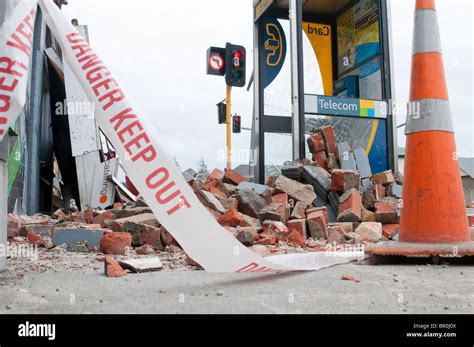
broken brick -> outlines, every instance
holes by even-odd
[[[20,236],[20,235],[19,231],[22,226],[21,222],[17,216],[11,213],[9,213],[7,219],[7,237],[11,238],[12,237],[16,237]]]
[[[286,176],[279,176],[274,183],[276,189],[280,192],[286,193],[289,197],[293,199],[307,204],[307,205],[311,205],[314,201],[316,197],[313,186],[309,185],[305,185],[303,184],[285,177]]]
[[[361,222],[362,202],[362,197],[359,191],[355,189],[351,189],[340,197],[339,212],[337,220],[340,222]]]
[[[343,229],[345,234],[353,232],[354,228],[354,223],[350,222],[338,222],[336,223],[330,223],[329,222],[328,227],[339,227]]]
[[[29,243],[33,245],[37,245],[39,247],[46,247],[46,242],[41,236],[37,235],[34,231],[31,230],[27,232],[27,236],[26,236]]]
[[[105,254],[115,254],[124,255],[128,254],[131,247],[132,237],[131,233],[123,232],[108,232],[101,238],[100,243],[100,251]]]
[[[312,160],[317,164],[317,166],[322,168],[326,170],[328,169],[328,158],[325,152],[323,150],[322,152],[318,152],[314,153],[313,154]]]
[[[279,203],[280,205],[276,210],[281,216],[281,221],[285,224],[286,224],[289,218],[288,198],[288,194],[276,194],[271,197],[272,204],[273,203]]]
[[[287,226],[280,222],[268,220],[263,223],[263,234],[269,235],[273,235],[279,238],[287,236],[289,234],[289,230]]]
[[[361,223],[359,227],[355,230],[355,233],[360,236],[363,240],[367,240],[373,242],[378,242],[382,237],[382,225],[381,223],[373,222],[363,222],[365,223]]]
[[[125,222],[128,222],[138,224],[145,224],[150,225],[155,227],[159,227],[159,223],[156,218],[152,213],[145,213],[143,214],[135,215],[123,218],[117,219],[112,222],[112,230],[118,232],[123,231],[123,229]]]
[[[382,235],[388,239],[391,240],[397,233],[399,229],[399,224],[384,224],[382,227]]]
[[[285,239],[286,242],[292,245],[300,246],[301,247],[305,245],[305,239],[302,234],[299,231],[295,230],[294,230],[290,232],[290,233]]]
[[[113,215],[111,210],[100,211],[92,220],[92,223],[95,224],[100,224],[101,227],[106,227],[106,221],[110,221],[113,220]]]
[[[331,190],[338,192],[343,193],[353,188],[359,190],[361,181],[359,171],[351,170],[333,170],[331,175],[332,181]]]
[[[237,172],[233,170],[229,169],[227,169],[224,176],[224,180],[226,183],[230,183],[235,185],[239,185],[242,181],[243,182],[248,180],[243,176]]]
[[[82,213],[82,217],[85,223],[91,224],[94,217],[94,210],[91,208],[89,208],[83,212]]]
[[[212,181],[211,180],[223,181],[225,173],[221,170],[216,168],[209,174],[208,179],[208,180]]]
[[[372,182],[375,184],[380,184],[384,185],[392,183],[396,182],[395,181],[393,174],[391,170],[389,170],[373,175],[372,178]]]
[[[327,228],[328,242],[331,243],[342,243],[345,239],[345,233],[344,229],[340,226],[328,226]]]
[[[237,227],[244,219],[242,215],[234,208],[230,208],[232,209],[227,210],[223,215],[219,217],[218,222],[223,226]]]
[[[63,210],[61,209],[59,209],[54,212],[53,217],[54,218],[60,222],[61,222],[65,221],[67,216]]]
[[[329,219],[328,208],[325,206],[321,207],[319,207],[309,208],[307,209],[306,213],[308,216],[313,213],[316,212],[323,212],[326,221],[326,225],[329,221]]]
[[[127,273],[119,264],[119,263],[109,257],[106,257],[104,261],[104,267],[105,275],[108,277],[113,277],[117,278],[118,277],[122,277],[127,275]]]
[[[162,226],[161,225],[160,231],[162,243],[166,246],[168,246],[172,245],[176,243],[174,237]]]
[[[317,211],[312,213],[308,214],[307,220],[310,234],[311,238],[315,240],[322,239],[327,239],[327,226],[326,217],[322,211]]]
[[[284,218],[281,212],[282,203],[271,203],[263,208],[260,212],[259,215],[260,220],[263,221],[270,220],[282,222],[284,223]]]
[[[257,240],[255,243],[255,244],[260,245],[274,245],[277,243],[277,239],[275,236],[269,235],[265,235]]]
[[[327,152],[328,154],[332,153],[333,154],[337,154],[337,141],[334,129],[332,126],[325,126],[321,128],[321,129],[325,143]]]
[[[147,244],[144,245],[139,247],[135,249],[136,253],[140,255],[146,255],[151,254],[155,252],[153,247],[151,245]]]
[[[376,221],[385,224],[398,224],[398,217],[397,208],[398,200],[394,198],[385,198],[375,203],[375,207]]]
[[[251,227],[242,227],[237,229],[234,235],[238,241],[245,245],[251,245],[257,237],[258,236],[258,232],[257,228]]]
[[[236,195],[238,202],[238,208],[240,212],[246,215],[250,216],[257,219],[260,212],[267,204],[266,200],[251,189],[244,189],[239,191]]]
[[[368,210],[363,207],[362,208],[361,217],[361,221],[364,222],[376,222],[376,214],[373,212]]]
[[[290,220],[287,225],[288,228],[290,232],[297,231],[302,235],[304,239],[308,238],[307,231],[307,224],[306,219],[293,219],[295,220]]]
[[[306,217],[306,210],[308,206],[308,205],[302,202],[298,201],[295,205],[291,214],[290,218],[293,219],[305,219]]]
[[[323,137],[321,133],[311,133],[307,140],[308,147],[311,153],[313,153],[313,154],[318,152],[325,151],[325,143]]]

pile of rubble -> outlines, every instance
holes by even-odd
[[[348,143],[337,143],[333,127],[323,127],[314,131],[308,139],[308,146],[313,155],[313,160],[307,160],[297,163],[289,163],[282,168],[282,175],[269,178],[265,185],[250,183],[249,179],[232,170],[214,170],[208,175],[197,174],[190,169],[183,174],[198,197],[214,216],[219,223],[227,229],[241,242],[249,246],[257,245],[274,246],[281,242],[308,250],[343,249],[346,244],[364,244],[386,240],[396,239],[398,231],[399,213],[403,180],[400,174],[395,175],[390,171],[372,175],[369,162],[363,149],[352,150]]]
[[[282,169],[282,175],[269,178],[265,185],[252,183],[250,179],[233,170],[214,170],[210,173],[197,173],[190,169],[182,174],[199,199],[221,225],[231,233],[242,243],[262,255],[307,251],[332,251],[345,250],[351,245],[362,245],[382,240],[397,239],[402,182],[402,176],[388,171],[372,175],[368,160],[363,149],[352,150],[348,143],[337,143],[333,127],[324,127],[314,131],[307,140],[314,159],[285,165]],[[106,255],[133,256],[138,259],[155,256],[162,258],[170,254],[178,254],[182,266],[200,267],[187,256],[172,236],[160,223],[141,199],[136,203],[123,204],[117,203],[109,210],[88,210],[81,212],[66,213],[62,210],[56,211],[52,217],[39,215],[31,217],[8,215],[8,237],[11,242],[26,242],[47,249],[61,247],[71,251],[86,253],[100,252]],[[110,276],[121,276],[125,274],[122,267],[134,268],[123,260],[120,265],[109,257],[100,258],[106,265],[106,274]],[[162,268],[163,264],[154,264],[151,259],[144,269]]]

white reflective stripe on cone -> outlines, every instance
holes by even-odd
[[[421,9],[416,11],[415,16],[415,26],[413,42],[413,54],[421,53],[434,52],[442,53],[440,34],[438,20],[436,11],[431,9]]]
[[[454,132],[453,122],[451,116],[450,101],[439,99],[423,99],[408,103],[407,121],[405,130],[405,134],[409,134],[424,131],[443,131]]]

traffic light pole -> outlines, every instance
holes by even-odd
[[[232,140],[231,121],[232,123],[231,116],[231,98],[232,86],[227,85],[226,94],[226,120],[227,142],[226,148],[227,152],[227,169],[232,169],[231,156],[231,144]]]

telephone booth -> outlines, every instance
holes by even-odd
[[[262,182],[269,176],[275,173],[283,163],[310,156],[305,140],[313,129],[327,125],[333,125],[339,142],[348,142],[353,149],[362,147],[368,156],[373,174],[389,169],[396,170],[396,120],[390,111],[393,87],[391,70],[389,8],[388,0],[254,0],[254,109],[252,143],[254,176],[257,181]]]

